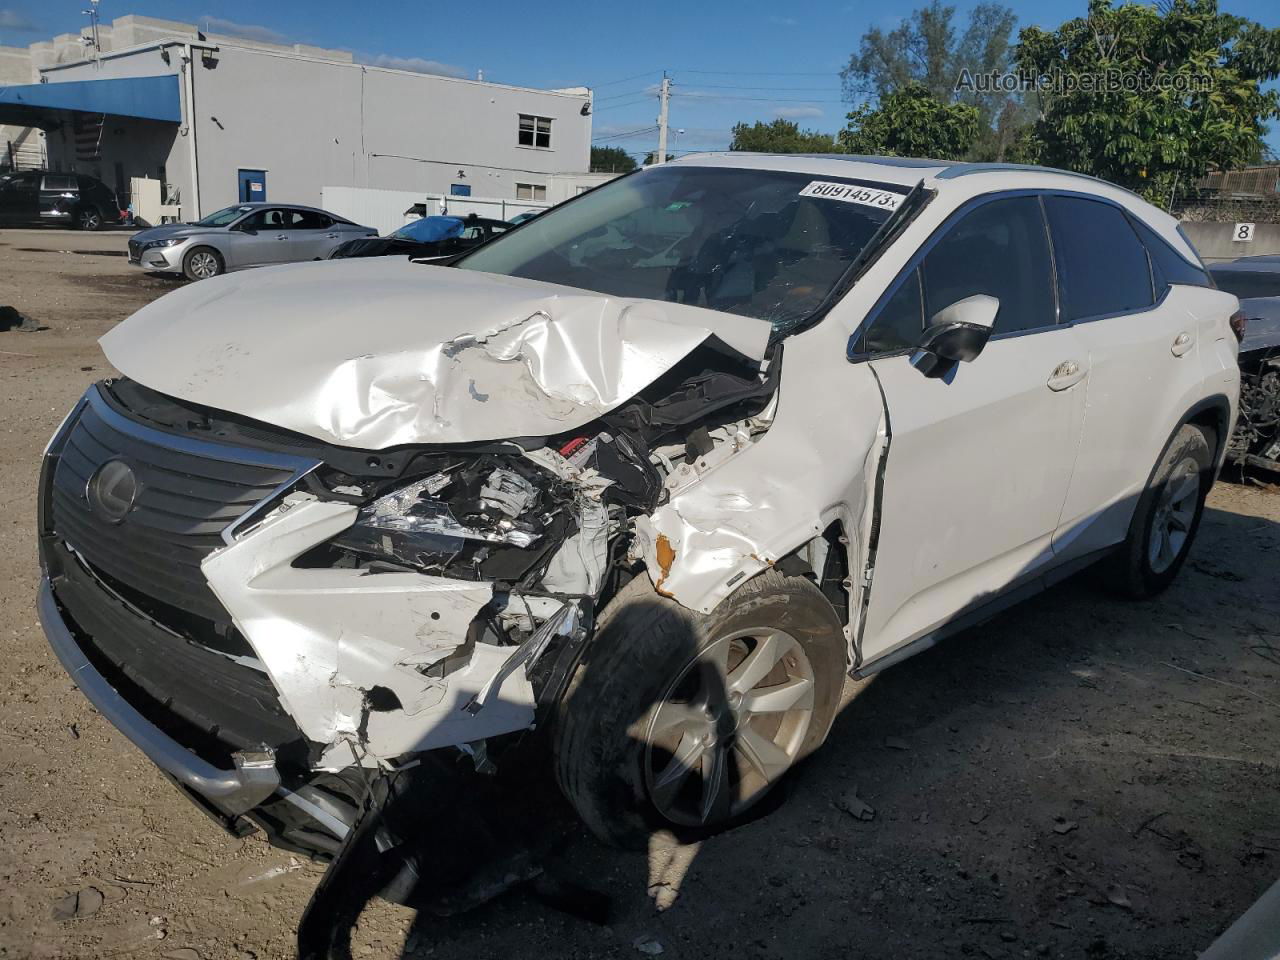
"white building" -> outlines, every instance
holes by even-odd
[[[79,35],[65,35],[24,48],[0,47],[0,164],[11,154],[19,165],[91,173],[126,195],[130,177],[159,178],[165,199],[180,205],[182,219],[192,219],[242,199],[320,204],[324,187],[355,187],[546,202],[576,193],[573,179],[589,170],[591,93],[588,89],[538,90],[361,65],[346,51],[272,44],[198,33],[194,25],[127,15],[99,28],[99,50]]]

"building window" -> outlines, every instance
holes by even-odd
[[[551,147],[551,131],[552,119],[530,115],[520,114],[519,118],[518,141],[519,145],[547,149]]]
[[[546,201],[546,186],[542,185],[516,183],[516,199],[521,200]]]
[[[455,196],[466,197],[471,196],[471,185],[467,184],[453,183],[450,186],[450,195]]]

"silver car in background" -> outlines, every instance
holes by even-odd
[[[318,208],[296,205],[265,203],[240,203],[217,211],[193,223],[167,225],[143,230],[128,241],[129,263],[151,272],[181,272],[190,280],[204,279],[234,270],[282,263],[326,259],[336,247],[354,238],[378,235],[375,229],[361,226]]]

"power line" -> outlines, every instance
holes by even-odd
[[[657,124],[625,132],[593,138],[593,142],[610,140],[623,139],[653,132],[658,129]]]
[[[765,86],[753,86],[710,84],[699,83],[697,88],[702,89],[760,90],[792,91],[796,92],[807,91],[832,92],[832,87],[828,86],[820,87],[789,87]]]
[[[610,104],[604,107],[597,109],[593,109],[593,113],[605,112],[609,110],[624,107],[628,107],[650,102],[653,98],[652,96],[646,96],[621,103]]]
[[[756,76],[820,76],[829,77],[833,75],[831,71],[815,72],[769,71],[725,71],[687,70],[674,70],[673,73],[685,73],[701,75],[733,75]]]
[[[657,95],[649,93],[648,89],[639,89],[600,98],[592,98],[595,103],[601,103],[622,98],[641,94],[650,95]]]
[[[644,77],[652,76],[660,71],[653,69],[632,76],[626,77],[620,79],[594,85],[591,89],[596,89],[603,87],[615,85]]]
[[[846,103],[842,100],[830,100],[814,98],[778,98],[743,96],[705,95],[675,91],[671,95],[688,99],[728,102],[744,102],[795,103],[816,104],[820,103],[831,104]]]

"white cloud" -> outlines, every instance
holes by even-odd
[[[255,24],[245,24],[209,15],[202,15],[197,22],[206,32],[227,35],[258,42],[277,44],[290,44],[292,41],[282,33],[266,26]]]
[[[795,106],[793,107],[783,107],[777,108],[774,112],[775,116],[782,119],[795,120],[815,118],[824,116],[823,110],[815,106]]]
[[[39,29],[34,22],[22,12],[7,8],[0,8],[0,29],[23,33],[35,32]]]
[[[469,71],[459,66],[420,57],[404,57],[385,54],[376,54],[356,53],[355,61],[367,65],[449,77],[464,78],[469,76]]]

